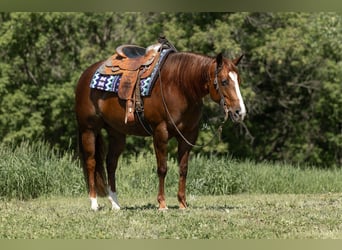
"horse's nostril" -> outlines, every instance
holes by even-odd
[[[243,110],[238,109],[233,112],[233,116],[236,121],[240,121],[244,120],[245,114],[245,112],[241,111]]]

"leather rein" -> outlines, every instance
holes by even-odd
[[[222,128],[224,124],[227,120],[228,118],[229,110],[226,103],[224,99],[224,96],[219,86],[218,81],[218,73],[219,73],[221,69],[220,68],[215,70],[215,74],[214,85],[216,89],[219,93],[221,98],[220,103],[225,113],[225,115],[224,119],[221,123],[217,130],[216,134],[214,134],[209,142],[201,145],[194,144],[189,141],[178,128],[170,113],[166,103],[164,94],[162,81],[161,76],[160,67],[159,69],[159,77],[160,83],[161,95],[164,107],[171,122],[175,129],[179,135],[188,145],[193,147],[202,148],[207,146],[212,143],[216,136],[218,136],[220,140],[221,138]]]

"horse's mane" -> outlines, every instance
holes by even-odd
[[[170,76],[175,84],[178,84],[183,93],[196,100],[200,99],[205,93],[205,88],[204,84],[209,81],[209,68],[214,59],[208,56],[194,53],[186,52],[178,52],[176,53],[171,53],[168,57],[166,61],[168,66],[169,73],[173,75]]]

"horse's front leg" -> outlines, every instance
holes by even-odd
[[[190,145],[181,138],[177,138],[178,142],[178,154],[179,174],[179,178],[178,195],[177,195],[179,203],[179,208],[184,210],[187,206],[186,199],[186,182],[188,170],[188,163],[190,151],[193,147]],[[193,131],[195,132],[191,135],[187,135],[192,144],[194,144],[197,138],[198,132]]]
[[[182,153],[178,152],[179,170],[179,178],[178,195],[177,195],[179,203],[179,207],[180,209],[184,209],[187,207],[186,200],[186,181],[187,177],[188,165],[189,151],[182,151]]]
[[[159,187],[157,199],[159,204],[159,210],[164,210],[168,209],[166,205],[165,196],[165,192],[164,188],[165,184],[165,179],[167,172],[167,151],[168,133],[165,124],[162,124],[155,129],[153,137],[154,148],[155,150],[157,162],[157,172],[159,180]]]
[[[117,198],[116,187],[116,171],[119,157],[123,151],[125,146],[125,135],[117,134],[115,136],[110,134],[109,139],[108,152],[106,162],[107,166],[108,182],[108,198],[112,206],[113,211],[114,210],[119,210],[120,206]]]

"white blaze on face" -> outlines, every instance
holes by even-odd
[[[230,73],[229,71],[229,77],[233,80],[237,96],[239,100],[240,108],[240,114],[242,118],[243,119],[246,113],[246,110],[241,93],[239,87],[237,74],[236,73],[231,71]]]

